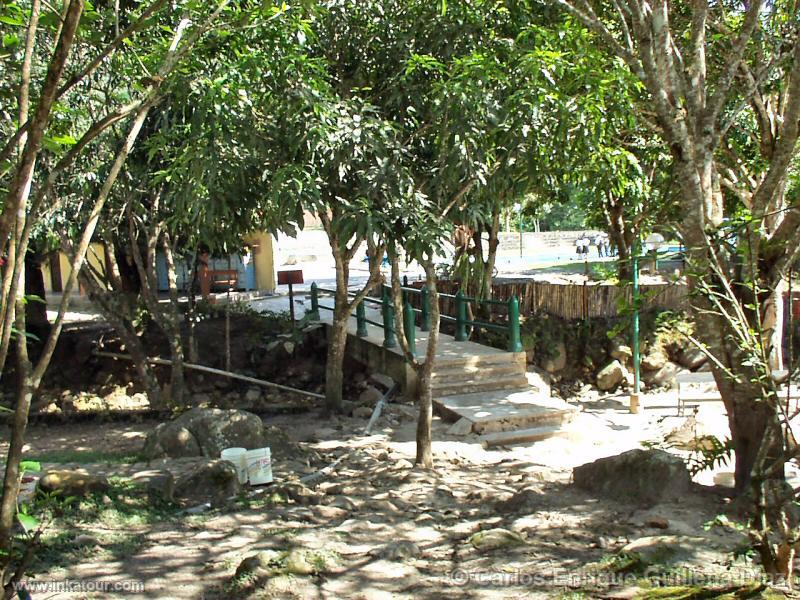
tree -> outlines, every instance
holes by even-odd
[[[39,3],[32,3],[27,31],[28,36],[21,74],[23,91],[19,99],[20,118],[2,152],[9,183],[0,218],[0,248],[8,248],[9,259],[4,268],[0,331],[0,366],[4,366],[14,323],[16,346],[18,388],[0,507],[0,549],[3,553],[1,577],[5,596],[12,593],[14,584],[24,573],[30,552],[18,555],[13,545],[13,526],[16,519],[21,457],[31,400],[42,380],[58,339],[71,292],[75,285],[100,215],[125,161],[135,143],[148,112],[161,98],[160,85],[171,73],[193,44],[219,15],[228,2],[223,2],[210,12],[197,12],[199,24],[191,27],[187,17],[192,11],[192,6],[182,7],[177,18],[178,25],[165,41],[161,36],[151,57],[155,73],[141,88],[138,98],[92,122],[90,127],[70,143],[70,148],[54,164],[47,175],[38,172],[47,161],[40,160],[53,105],[56,99],[97,69],[126,39],[143,27],[162,4],[158,2],[145,8],[141,14],[133,16],[131,26],[114,36],[110,43],[102,42],[101,51],[79,67],[76,73],[66,83],[60,84],[81,22],[84,4],[81,0],[73,0],[64,6],[63,15],[53,14],[54,32],[42,42],[44,49],[55,39],[55,49],[47,65],[40,88],[38,104],[29,119],[27,113],[28,94],[32,81],[31,58],[39,20]],[[44,200],[51,192],[56,179],[97,137],[111,126],[129,118],[127,131],[121,144],[115,150],[102,184],[93,200],[91,213],[82,230],[57,316],[35,364],[29,358],[24,306],[24,263],[32,228],[39,222]]]
[[[800,43],[797,2],[764,3],[760,0],[735,6],[705,2],[652,4],[643,0],[602,2],[558,0],[559,4],[593,32],[606,49],[622,60],[645,87],[649,104],[637,106],[637,113],[649,122],[671,151],[682,221],[680,231],[691,267],[689,275],[693,307],[698,317],[698,335],[711,354],[720,358],[713,371],[726,407],[736,455],[736,487],[739,492],[746,490],[754,472],[764,472],[759,463],[765,456],[789,457],[787,449],[772,435],[767,435],[777,417],[777,406],[756,365],[756,347],[737,345],[737,330],[742,320],[765,341],[763,350],[773,369],[779,361],[783,284],[788,266],[796,260],[800,249],[795,242],[800,234],[800,207],[788,204],[785,192],[800,130]],[[747,221],[746,236],[734,244],[727,243],[725,214],[738,214]],[[785,565],[769,563],[763,554],[767,570],[785,573]],[[721,297],[734,301],[723,310],[710,299]],[[758,143],[742,144],[740,133],[748,132]],[[768,477],[780,481],[784,473],[772,469]],[[752,488],[760,488],[764,482],[756,478]]]

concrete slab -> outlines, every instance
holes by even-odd
[[[499,391],[457,395],[434,399],[434,405],[438,412],[454,420],[465,418],[475,423],[472,430],[476,433],[486,433],[507,430],[520,427],[561,423],[569,420],[579,411],[561,399],[541,396],[534,389],[521,390]]]

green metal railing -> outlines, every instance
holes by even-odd
[[[513,296],[506,301],[494,300],[490,299],[478,301],[458,291],[455,295],[439,294],[440,298],[449,298],[454,301],[456,316],[440,315],[440,321],[455,323],[455,341],[462,342],[468,339],[467,328],[484,329],[505,333],[507,337],[507,350],[511,352],[519,352],[523,351],[520,332],[519,305],[517,297]],[[358,304],[353,315],[357,321],[357,336],[364,337],[368,336],[367,323],[382,328],[384,333],[383,347],[392,348],[397,346],[394,305],[390,296],[391,287],[383,285],[381,300],[368,297]],[[405,338],[412,353],[416,353],[415,334],[416,326],[416,316],[419,315],[419,327],[421,331],[430,331],[430,311],[429,294],[426,286],[420,289],[408,286],[406,277],[401,288],[403,296],[403,319]],[[470,301],[483,305],[507,306],[507,324],[502,324],[467,319],[467,306]],[[319,301],[320,293],[336,294],[336,290],[321,288],[315,283],[311,284],[311,315],[315,320],[320,318],[320,309],[334,311],[334,307],[321,305]],[[377,322],[366,317],[365,303],[375,304],[381,307],[382,322]],[[410,302],[411,295],[420,295],[420,309],[414,308]],[[356,296],[354,292],[348,292],[348,296]]]

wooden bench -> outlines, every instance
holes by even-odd
[[[712,372],[696,372],[694,373],[682,373],[677,375],[676,380],[678,387],[678,415],[683,416],[688,406],[696,407],[695,402],[704,402],[721,401],[722,399]],[[790,387],[790,400],[800,400],[800,388],[796,382]],[[785,378],[787,374],[787,370],[777,370],[772,373],[774,380],[779,381]],[[786,385],[778,385],[779,397],[786,398]],[[702,389],[696,389],[701,385]]]
[[[215,285],[223,285],[227,288],[234,289],[234,290],[238,288],[238,271],[234,269],[226,270],[215,269],[217,270],[209,270],[208,274],[210,278],[210,283],[212,287]]]

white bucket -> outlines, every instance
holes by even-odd
[[[251,450],[245,452],[244,459],[246,464],[247,474],[251,485],[255,485],[271,483],[273,480],[271,465],[271,452],[269,447]]]
[[[235,447],[233,448],[223,449],[221,453],[221,459],[229,461],[236,467],[238,480],[240,484],[246,484],[248,479],[246,462],[245,461],[245,456],[247,452],[246,448]]]

